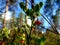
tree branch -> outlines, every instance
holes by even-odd
[[[58,34],[59,34],[55,26],[54,28],[52,25],[48,20],[49,19],[45,19],[47,18],[45,17],[42,15],[41,15],[51,26],[54,32]]]

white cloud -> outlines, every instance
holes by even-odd
[[[9,20],[11,19],[12,12],[7,11],[6,14],[6,18],[4,19]],[[4,14],[3,13],[2,18],[4,18]]]

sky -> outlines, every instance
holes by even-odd
[[[16,13],[15,14],[16,17],[18,17],[20,13],[24,11],[20,8],[19,4],[17,3],[22,2],[22,0],[20,0],[16,3],[17,7],[14,7],[15,5],[14,6],[9,6],[12,7],[12,9],[14,9]],[[35,1],[35,4],[39,3],[40,1],[43,2],[43,5],[40,11],[40,13],[42,13],[43,15],[46,15],[44,14],[44,5],[45,5],[45,2],[46,0],[34,0]],[[6,2],[5,2],[6,0],[3,1],[2,0],[0,0],[0,8],[1,8],[6,5]],[[53,14],[55,15],[56,14],[56,10],[59,7],[55,5],[53,8],[55,8],[53,9]],[[44,25],[47,28],[49,25],[46,20],[44,20]],[[30,4],[28,5],[28,8],[31,8]],[[9,18],[12,15],[10,14]],[[3,12],[6,10],[3,10]],[[11,9],[8,9],[11,10]],[[4,5],[2,6],[2,5]],[[29,3],[30,3],[30,2]],[[2,4],[3,3],[3,4]],[[11,12],[11,11],[10,11]]]
[[[23,0],[19,0],[18,3],[16,3],[17,4],[17,7],[15,7],[13,6],[13,7],[11,6],[10,7],[12,7],[12,9],[14,9],[16,13],[15,14],[17,18],[20,13],[20,12],[23,12],[23,10],[20,8],[19,4],[18,4],[19,2],[22,2]],[[41,13],[44,14],[43,10],[45,3],[46,0],[34,0],[35,1],[35,4],[39,3],[40,1],[42,1],[43,3],[44,4],[40,11]],[[3,1],[2,0],[0,0],[0,8],[1,8],[6,5],[6,2],[5,2],[6,0]],[[57,6],[54,7],[54,11],[53,11],[53,14],[55,15],[55,11],[56,11]],[[28,8],[31,8],[31,6],[30,6],[31,4],[28,5]],[[2,10],[4,12],[5,10]],[[2,6],[2,5],[4,5]],[[30,2],[29,2],[30,3]],[[3,4],[2,3],[3,3]],[[11,10],[11,9],[10,9]]]

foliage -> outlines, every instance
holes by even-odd
[[[60,35],[57,35],[51,32],[47,31],[46,36],[45,34],[46,40],[46,41],[45,45],[59,45],[60,43],[59,44],[60,40]]]
[[[39,4],[37,4],[32,8],[31,9],[26,9],[26,6],[24,2],[22,2],[20,3],[20,6],[26,14],[26,15],[31,17],[32,23],[33,26],[30,27],[30,26],[27,25],[27,24],[21,26],[21,27],[19,27],[18,26],[16,27],[16,26],[15,27],[13,23],[14,23],[14,19],[13,19],[13,23],[12,24],[13,27],[11,29],[9,29],[6,27],[3,28],[2,30],[0,31],[0,42],[4,42],[6,45],[59,45],[60,44],[60,37],[59,37],[60,35],[59,36],[50,32],[48,33],[47,31],[46,34],[41,34],[41,33],[39,33],[39,31],[38,32],[36,31],[37,29],[35,29],[35,25],[33,25],[33,22],[35,18],[35,16],[39,16],[41,14],[39,12],[40,9],[41,9],[41,7],[43,6],[43,3],[41,2]],[[12,5],[14,3],[16,2],[14,0],[9,0]],[[36,23],[37,25],[42,24],[38,21],[38,23]],[[16,21],[20,23],[19,21]],[[12,18],[14,18],[14,16]],[[54,18],[56,18],[55,16]],[[40,36],[40,35],[42,35]],[[3,43],[2,44],[3,45]],[[49,2],[49,1],[48,2]],[[47,5],[48,6],[48,5]],[[50,5],[51,6],[51,5]],[[39,23],[39,24],[38,23]],[[16,25],[16,24],[15,24]],[[17,27],[18,27],[18,28]],[[0,43],[1,44],[1,43]]]
[[[5,31],[4,33],[5,35],[2,34],[2,33],[0,34],[0,41],[2,41],[5,42],[5,44],[8,44],[8,45],[17,45],[18,44],[18,45],[21,45],[22,43],[21,41],[24,41],[24,43],[26,45],[26,42],[27,40],[26,40],[26,35],[25,35],[25,32],[22,29],[21,30],[19,30],[19,33],[18,30],[16,31],[16,30],[11,30],[10,33],[6,30],[7,29],[6,26],[3,31]],[[35,36],[32,36],[36,34],[31,35],[31,39],[32,39],[30,42],[33,40],[33,41],[35,41],[36,44],[44,43],[45,42],[45,37],[41,37],[41,39]],[[8,33],[10,34],[8,35]],[[9,37],[8,39],[7,37]],[[8,32],[8,33],[7,32]],[[6,35],[7,34],[7,35]],[[5,39],[4,38],[5,38]],[[6,43],[7,42],[7,43]]]
[[[45,35],[40,33],[37,33],[42,36],[39,36],[35,33],[33,31],[31,37],[30,41],[30,45],[59,45],[60,43],[60,35],[57,35],[51,32],[49,32],[47,31]],[[3,32],[1,29],[0,34],[0,43],[1,41],[5,42],[6,45],[8,44],[9,45],[18,45],[16,44],[21,45],[23,43],[20,41],[24,40],[24,44],[27,45],[26,42],[27,41],[26,38],[25,32],[23,31],[24,29],[22,31],[21,27],[19,31],[18,29],[11,30],[8,36],[10,37],[8,39],[6,35],[7,33],[5,35],[1,32]],[[5,29],[7,29],[6,27]],[[15,28],[16,28],[16,27],[15,26]],[[15,31],[16,30],[18,31]],[[8,32],[8,31],[7,30],[7,32]],[[13,32],[12,33],[12,31],[13,31]],[[5,39],[4,40],[4,38],[5,38]]]
[[[21,1],[20,6],[27,15],[32,17],[33,16],[33,12],[35,12],[37,16],[41,15],[39,13],[40,8],[42,7],[43,3],[41,1],[40,3],[35,5],[33,9],[26,9],[26,6],[24,2],[22,2]],[[32,14],[32,15],[31,16],[31,14]]]

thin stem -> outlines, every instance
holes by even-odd
[[[56,32],[55,33],[59,34],[56,29],[56,27],[53,27],[51,23],[46,19],[47,18],[42,15],[41,16],[51,25],[52,29]]]

